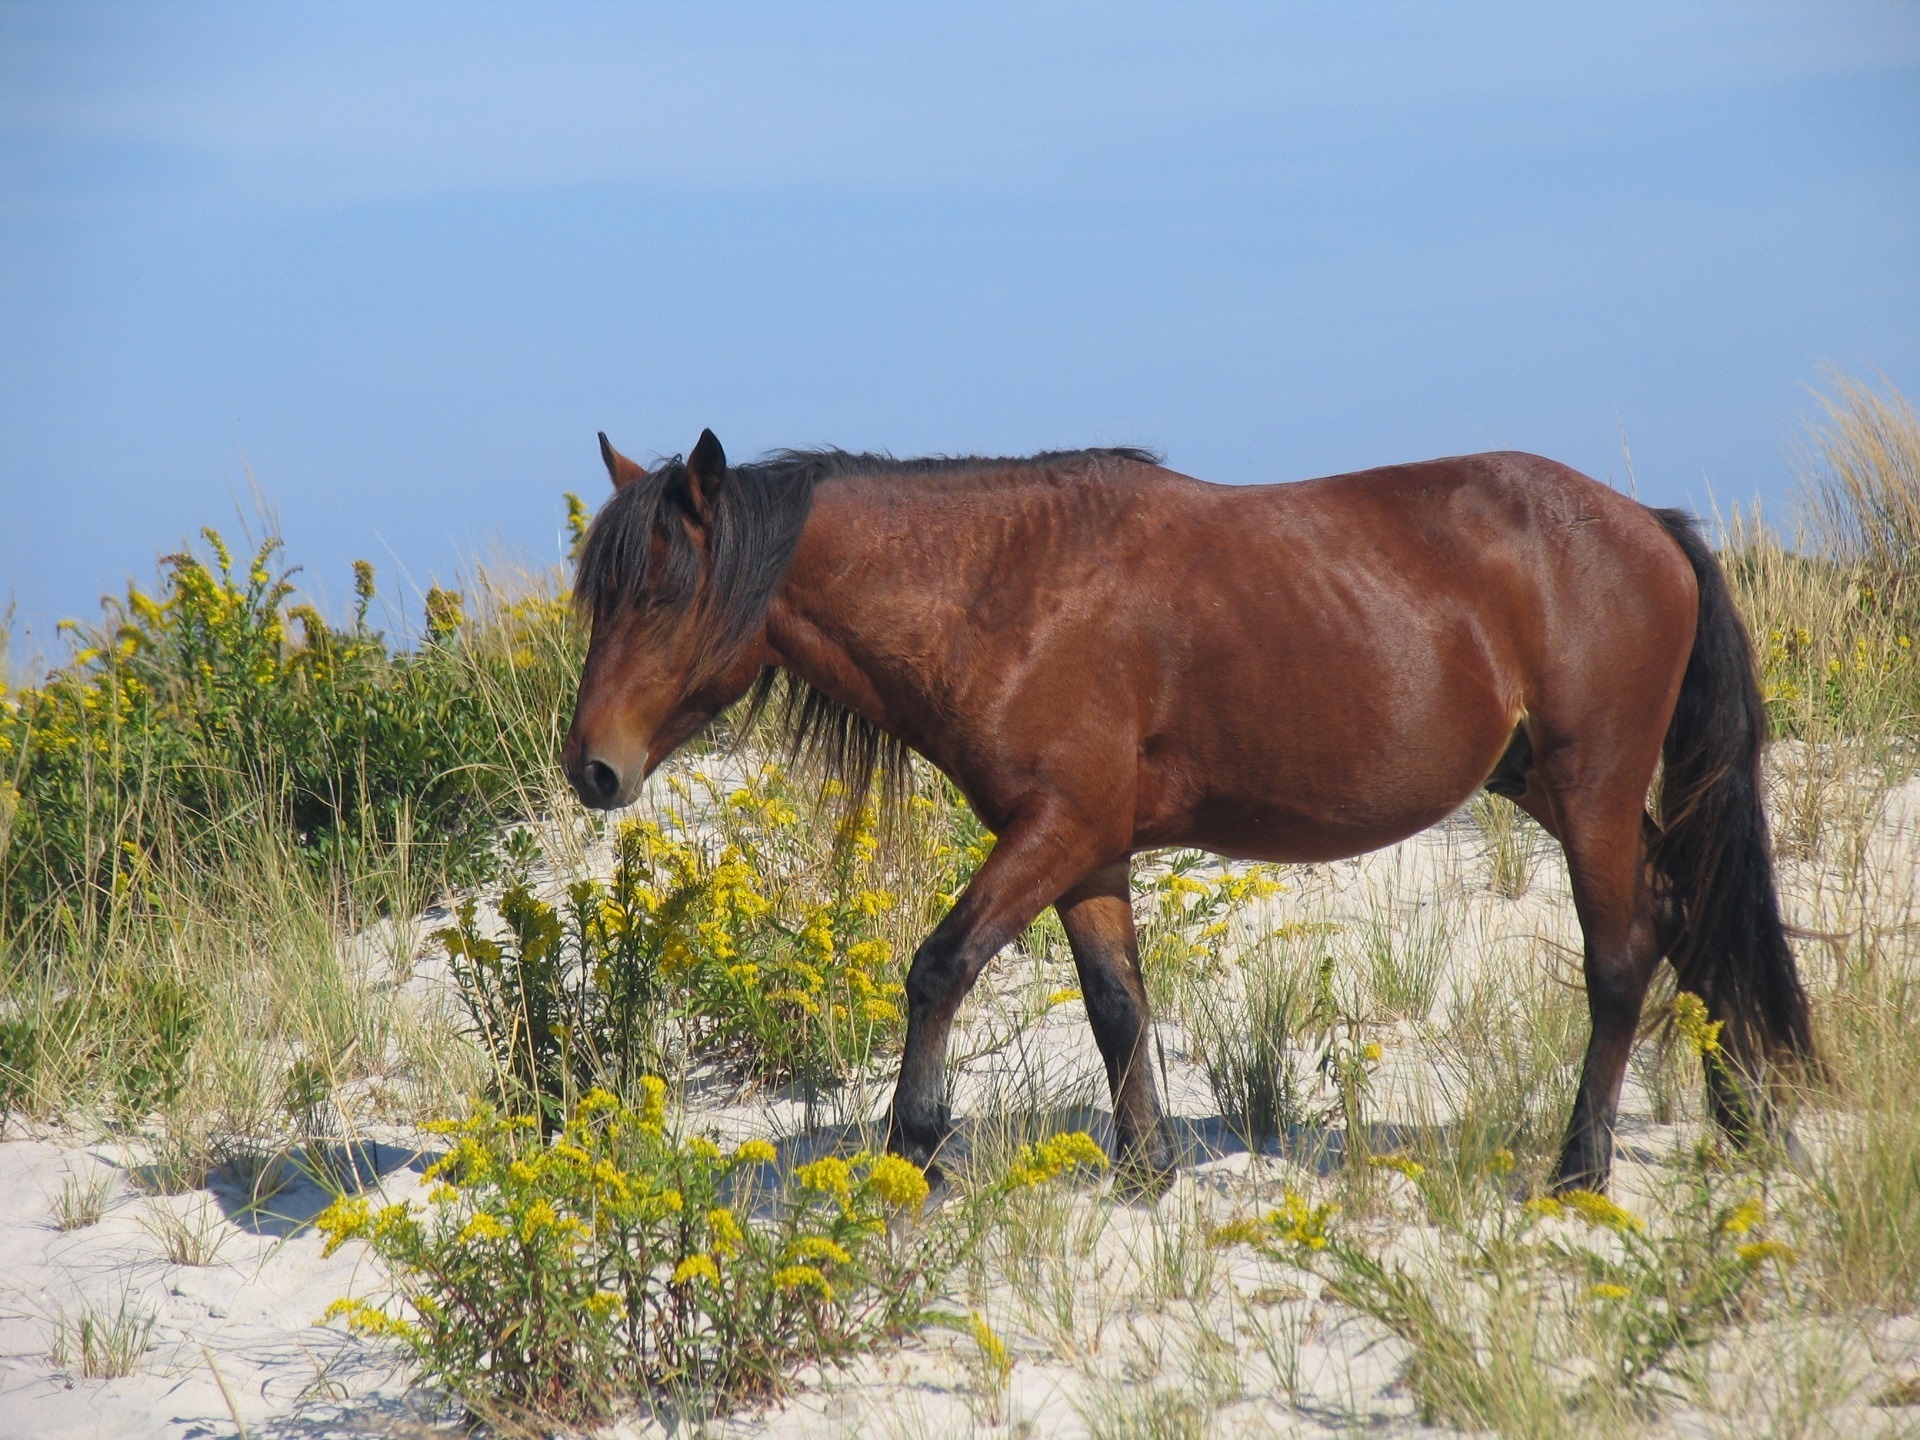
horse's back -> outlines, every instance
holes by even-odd
[[[1524,716],[1591,710],[1625,689],[1664,696],[1683,668],[1691,631],[1671,622],[1691,602],[1688,566],[1649,510],[1564,466],[1537,456],[1497,452],[1274,485],[1218,487],[1166,472],[1135,479],[1151,496],[1132,505],[1123,565],[1097,620],[1144,730],[1139,812],[1146,841],[1185,833],[1227,851],[1303,859],[1308,848],[1359,851],[1430,824],[1460,804],[1492,769]]]

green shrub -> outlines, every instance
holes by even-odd
[[[0,697],[0,783],[6,786],[0,848],[0,938],[92,933],[172,872],[205,866],[247,826],[258,824],[257,801],[264,797],[314,865],[336,866],[356,850],[429,836],[438,861],[456,878],[484,871],[499,824],[521,811],[524,779],[552,763],[555,725],[527,726],[501,698],[531,687],[543,702],[565,695],[580,649],[564,604],[551,590],[537,591],[471,625],[457,593],[435,589],[428,599],[429,641],[413,652],[394,648],[365,621],[374,592],[372,567],[356,563],[358,605],[350,627],[333,628],[309,605],[292,605],[288,573],[271,569],[280,541],[266,540],[240,575],[219,533],[203,530],[207,552],[167,555],[157,597],[131,586],[125,600],[106,600],[98,627],[69,626],[80,638],[71,660],[38,684]]]
[[[719,1407],[777,1390],[790,1370],[808,1361],[834,1361],[917,1319],[969,1238],[970,1210],[949,1206],[916,1230],[896,1235],[892,1221],[918,1214],[929,1190],[921,1171],[898,1157],[823,1158],[776,1178],[772,1145],[751,1140],[727,1153],[706,1138],[668,1133],[664,1083],[647,1076],[636,1109],[597,1089],[581,1099],[554,1140],[542,1141],[536,1120],[477,1106],[464,1120],[439,1125],[453,1149],[427,1172],[434,1185],[425,1201],[375,1208],[362,1198],[341,1198],[316,1221],[331,1253],[349,1240],[364,1240],[385,1263],[394,1283],[392,1301],[341,1300],[327,1312],[360,1332],[391,1337],[412,1352],[424,1375],[461,1396],[476,1414],[574,1417],[602,1413],[620,1393],[669,1389]]]

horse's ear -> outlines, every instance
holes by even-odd
[[[727,460],[720,442],[710,429],[704,429],[686,462],[689,498],[696,513],[703,522],[709,517],[714,502],[725,479]]]
[[[600,431],[598,438],[603,460],[607,468],[614,488],[618,490],[638,480],[646,478],[647,473],[644,468],[612,447],[605,433]]]

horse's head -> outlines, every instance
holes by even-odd
[[[765,534],[757,535],[760,506],[737,504],[728,491],[735,477],[714,434],[705,430],[687,460],[667,462],[651,473],[599,440],[616,493],[595,519],[580,557],[574,592],[577,611],[591,626],[591,638],[561,763],[582,803],[601,810],[631,803],[648,773],[747,690],[764,662],[757,640],[777,576],[764,572]]]

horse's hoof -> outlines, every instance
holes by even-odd
[[[1178,1173],[1178,1166],[1169,1150],[1149,1155],[1123,1154],[1114,1166],[1115,1194],[1123,1200],[1130,1202],[1155,1202],[1170,1189]]]
[[[1567,1168],[1563,1167],[1549,1185],[1549,1194],[1554,1197],[1562,1197],[1570,1193],[1591,1193],[1605,1195],[1610,1178],[1607,1172],[1584,1167]]]

